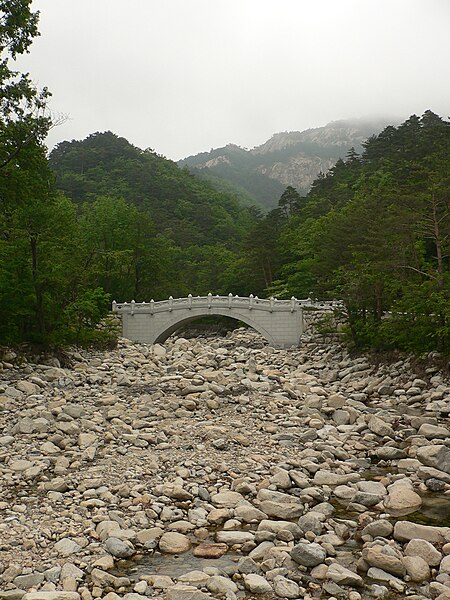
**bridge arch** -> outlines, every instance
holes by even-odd
[[[122,316],[123,336],[131,340],[151,344],[164,341],[184,324],[201,317],[213,315],[226,316],[245,323],[257,331],[272,345],[279,347],[298,346],[303,330],[303,307],[329,310],[341,305],[339,302],[314,302],[310,299],[300,300],[293,298],[289,300],[261,299],[252,296],[246,297],[232,296],[216,296],[209,295],[175,299],[171,297],[167,300],[161,301],[119,303],[113,302],[112,310]]]
[[[263,327],[245,315],[233,315],[224,310],[214,309],[198,314],[182,318],[176,318],[172,324],[168,326],[163,326],[160,333],[156,332],[155,343],[163,343],[174,333],[185,325],[191,322],[195,322],[203,317],[214,316],[224,316],[245,323],[263,336],[270,345],[277,345],[271,334]]]

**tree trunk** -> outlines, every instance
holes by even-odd
[[[438,275],[437,279],[438,285],[439,290],[443,290],[444,286],[444,271],[443,260],[442,245],[440,236],[440,232],[439,221],[437,211],[435,191],[433,189],[432,194],[432,213],[433,229],[434,239],[436,247],[437,267]]]
[[[36,303],[36,314],[37,326],[38,332],[42,337],[45,333],[45,327],[43,303],[43,294],[42,285],[39,281],[38,264],[37,237],[31,235],[30,239],[30,243],[32,263],[32,274]]]
[[[383,312],[382,307],[383,293],[382,295],[383,287],[382,283],[377,283],[374,290],[375,294],[375,313],[376,319],[380,321],[382,317]]]

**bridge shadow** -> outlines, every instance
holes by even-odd
[[[240,328],[255,330],[245,323],[234,318],[220,315],[213,315],[209,316],[197,317],[192,318],[181,324],[178,324],[178,328],[171,334],[188,339],[199,337],[225,337],[228,333]]]

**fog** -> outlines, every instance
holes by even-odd
[[[149,147],[174,160],[232,142],[248,148],[262,143],[275,132],[308,129],[342,118],[387,117],[398,120],[430,109],[444,117],[449,114],[450,84],[450,1],[442,0],[130,0],[34,0],[32,7],[40,12],[40,37],[33,43],[29,54],[19,60],[19,68],[28,71],[38,86],[47,86],[53,95],[49,106],[56,117],[64,115],[64,123],[52,129],[47,140],[50,147],[62,140],[81,139],[94,132],[110,130],[142,148]]]

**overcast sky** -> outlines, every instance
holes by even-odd
[[[38,86],[47,86],[52,93],[51,110],[68,115],[65,123],[51,130],[48,140],[49,147],[62,140],[81,139],[94,132],[110,130],[142,148],[151,148],[174,160],[232,142],[248,148],[261,144],[275,132],[299,130],[323,125],[332,120],[373,115],[401,118],[430,109],[446,118],[450,113],[450,0],[33,0],[33,9],[40,11],[40,36],[32,45],[30,54],[20,61],[20,68],[29,72]]]

